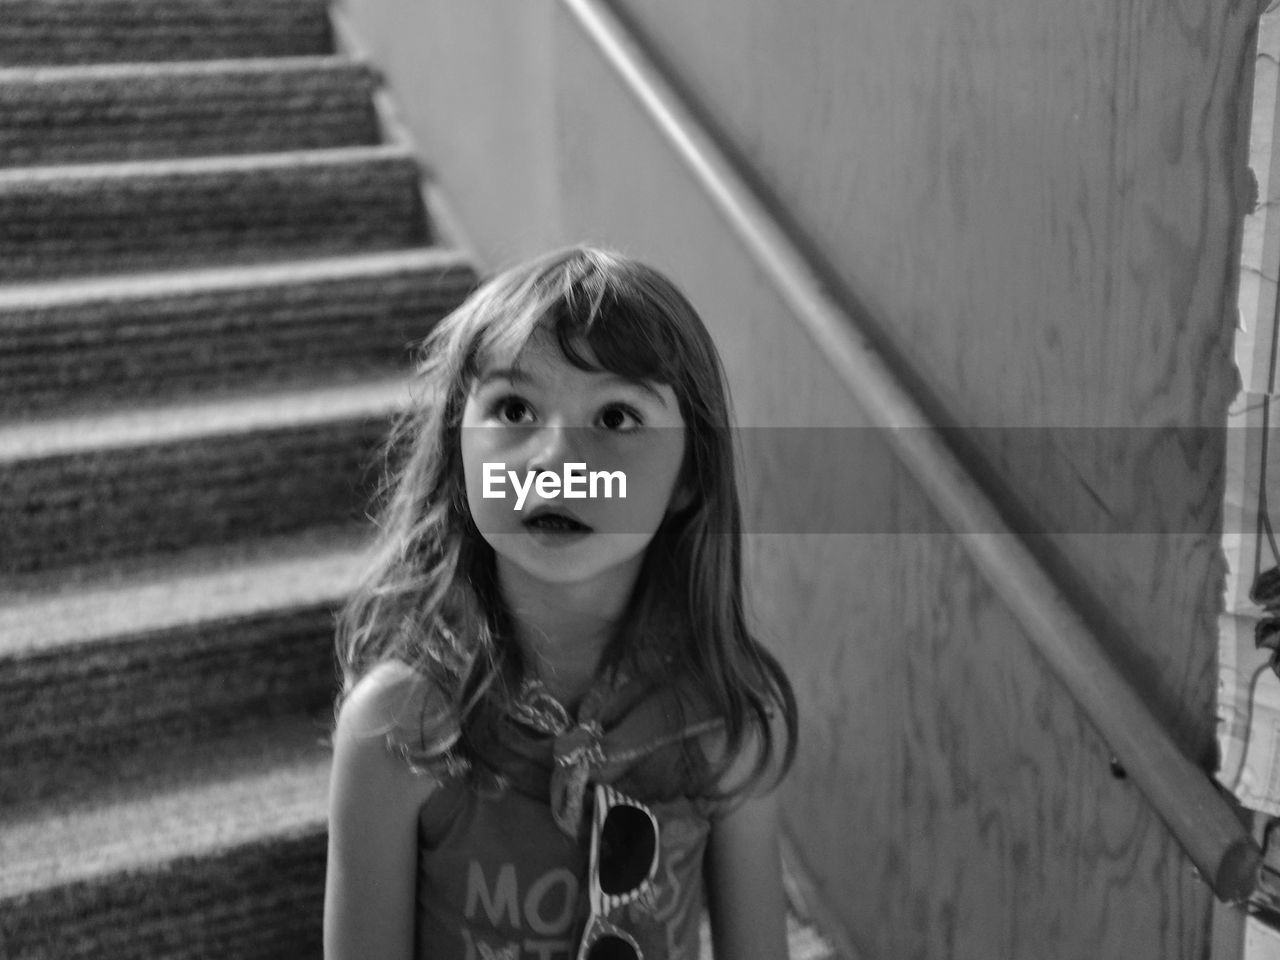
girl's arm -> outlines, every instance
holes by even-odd
[[[782,884],[778,834],[778,806],[775,792],[764,796],[751,797],[713,823],[707,864],[709,871],[707,884],[715,957],[736,960],[785,960],[788,954],[786,931],[786,903]]]
[[[767,769],[750,794],[732,804],[728,812],[713,820],[706,863],[708,897],[715,956],[729,960],[786,960],[788,953],[786,930],[786,900],[782,884],[777,787],[781,776],[776,752],[772,769]],[[743,782],[749,775],[760,743],[751,736],[721,781],[720,788]],[[785,744],[785,729],[776,717],[773,743]]]
[[[386,734],[394,730],[417,730],[423,685],[406,665],[388,662],[375,668],[357,684],[342,705],[335,733],[329,807],[329,841],[324,913],[324,953],[326,960],[413,960],[419,811],[435,784],[433,777],[413,773],[386,745]]]

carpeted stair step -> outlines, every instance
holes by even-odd
[[[99,404],[105,399],[156,397],[265,379],[275,383],[349,371],[406,368],[411,360],[410,344],[422,338],[440,317],[455,307],[476,283],[476,273],[464,256],[443,247],[264,265],[0,286],[0,414],[8,415],[77,402]]]
[[[54,64],[319,55],[332,51],[333,41],[326,0],[0,0],[0,66],[23,64]]]
[[[0,953],[7,960],[70,960],[108,957],[112,960],[148,960],[225,957],[240,960],[320,960],[329,757],[322,726],[309,720],[255,731],[235,741],[175,754],[140,780],[85,795],[72,804],[27,807],[0,818]]]
[[[391,420],[410,400],[409,380],[401,376],[326,386],[225,395],[180,403],[26,420],[0,426],[0,573],[9,575],[224,541],[230,538],[286,532],[360,517],[367,508],[368,491],[377,480],[376,461]]]
[[[0,282],[168,268],[196,263],[211,265],[288,259],[419,246],[429,242],[417,163],[410,152],[398,145],[238,156],[0,169]]]
[[[0,69],[0,167],[297,150],[376,144],[380,135],[371,97],[378,80],[368,66],[343,56],[121,64]]]
[[[281,717],[331,716],[336,687],[333,659],[334,615],[362,572],[371,532],[366,525],[348,525],[188,551],[170,558],[144,558],[124,568],[117,564],[75,581],[61,578],[40,589],[0,601],[0,715],[9,719],[0,728],[0,769],[12,774],[0,779],[0,808],[90,790],[95,783],[135,779],[161,757],[232,736]]]

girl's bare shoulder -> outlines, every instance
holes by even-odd
[[[400,746],[420,743],[424,736],[423,724],[441,716],[446,705],[440,691],[429,679],[400,661],[387,661],[374,667],[359,680],[343,700],[334,735],[335,765],[358,777],[370,776],[386,785],[398,783],[424,798],[436,781],[433,777],[411,767],[404,759]]]
[[[726,731],[722,728],[713,729],[699,738],[704,755],[713,769],[721,771],[716,786],[717,792],[734,796],[734,801],[726,806],[726,811],[749,796],[762,796],[772,793],[786,776],[785,758],[787,729],[777,711],[769,716],[769,729],[765,730],[757,723],[748,724],[736,749],[731,751]]]
[[[361,678],[344,698],[338,717],[338,731],[357,737],[384,737],[389,733],[416,733],[424,715],[438,712],[443,705],[443,698],[439,690],[428,678],[401,661],[387,660],[374,666]]]

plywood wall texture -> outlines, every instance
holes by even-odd
[[[1002,496],[1054,534],[1040,545],[1081,596],[1194,754],[1212,753],[1213,619],[1221,573],[1214,548],[1222,457],[1221,434],[1170,433],[1170,425],[1218,427],[1232,392],[1233,264],[1246,190],[1240,110],[1257,4],[1155,0],[930,0],[906,5],[847,0],[782,5],[768,0],[622,0],[620,6],[865,310],[872,324],[952,424],[1014,428],[973,434],[979,457],[1002,484]],[[1129,538],[1092,536],[1100,530],[1142,533]]]
[[[1212,758],[1221,436],[1185,437],[1175,426],[1221,424],[1231,391],[1232,268],[1243,195],[1237,114],[1252,15],[1239,6],[959,2],[917,5],[644,2],[627,8],[658,53],[785,206],[880,330],[956,424],[1091,428],[1080,433],[976,431],[983,453],[1051,532],[1037,542],[1193,755]],[[1132,784],[1112,777],[1107,749],[949,534],[836,534],[790,532],[752,538],[752,601],[762,627],[793,673],[803,706],[802,755],[785,797],[787,827],[859,954],[869,958],[1199,958],[1206,955],[1211,895]],[[859,426],[864,416],[660,139],[572,26],[556,31],[563,212],[566,227],[655,259],[682,280],[710,320],[726,356],[742,423]],[[871,500],[887,510],[890,530],[941,528],[913,482],[883,459],[830,478],[812,464],[773,460],[767,449],[747,456],[748,516],[774,530],[845,529],[842,501]],[[1141,428],[1094,436],[1094,426]]]

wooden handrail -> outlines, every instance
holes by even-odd
[[[1227,800],[1204,772],[1187,759],[1135,690],[1121,677],[1093,632],[982,490],[845,311],[825,291],[824,284],[793,241],[630,32],[602,0],[561,0],[685,163],[811,337],[838,370],[846,386],[876,427],[885,428],[897,455],[956,533],[969,555],[1106,742],[1220,900],[1238,903],[1254,889],[1262,852]]]

